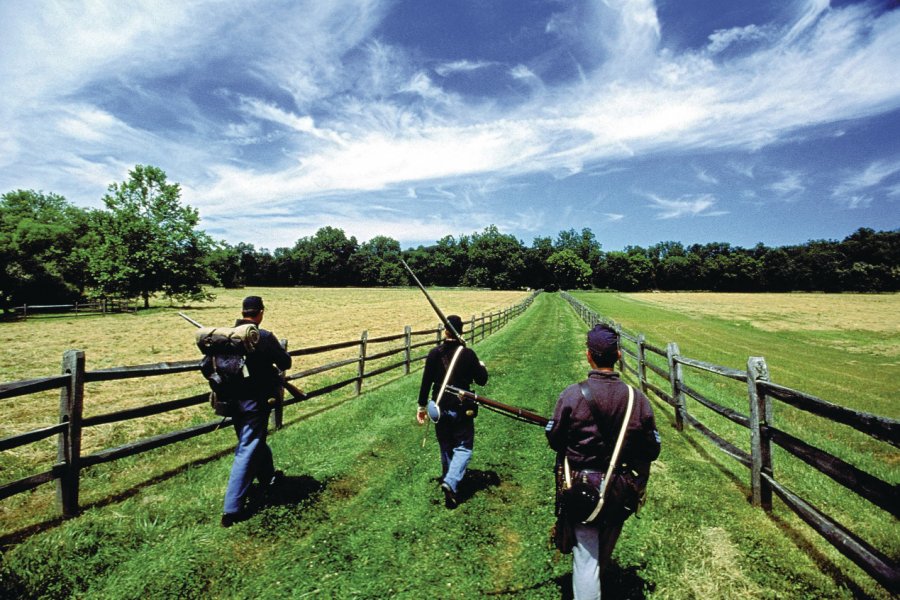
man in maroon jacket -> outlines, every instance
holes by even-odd
[[[628,407],[629,387],[614,370],[614,366],[621,356],[617,332],[606,324],[595,325],[587,336],[587,360],[592,369],[585,382],[568,386],[559,396],[552,419],[547,423],[546,434],[551,448],[557,452],[560,460],[568,460],[572,480],[582,480],[598,487],[606,474]],[[574,521],[575,544],[573,550],[573,589],[576,600],[600,598],[600,576],[607,565],[623,526],[624,521],[637,507],[637,500],[645,487],[650,471],[650,464],[660,454],[660,440],[651,406],[645,395],[638,390],[633,390],[633,406],[612,480],[617,482],[608,486],[606,500],[596,520],[589,523]],[[635,493],[621,493],[625,486]]]

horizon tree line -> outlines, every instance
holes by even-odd
[[[841,241],[823,240],[772,248],[760,243],[750,249],[721,242],[688,245],[668,240],[647,247],[629,246],[620,251],[605,251],[590,228],[562,230],[554,237],[535,237],[530,246],[490,224],[479,232],[444,237],[432,244],[403,250],[396,239],[380,235],[361,243],[338,228],[323,225],[314,235],[299,238],[292,246],[270,250],[245,243],[231,244],[213,239],[199,227],[198,211],[182,203],[180,185],[168,182],[165,172],[156,167],[137,165],[123,182],[110,184],[101,209],[78,208],[58,194],[23,190],[10,191],[0,197],[0,309],[6,311],[17,305],[64,303],[93,298],[141,299],[146,308],[153,294],[183,302],[210,298],[209,286],[404,286],[410,284],[398,258],[406,260],[425,285],[518,289],[701,290],[735,292],[787,291],[862,292],[894,292],[900,290],[900,230],[880,231],[862,227]]]

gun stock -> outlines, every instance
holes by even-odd
[[[496,401],[477,394],[473,392],[448,385],[446,391],[457,395],[461,398],[466,397],[502,414],[533,424],[541,426],[545,426],[549,420],[545,417],[524,409]]]

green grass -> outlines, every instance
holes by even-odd
[[[217,522],[231,460],[228,455],[194,465],[88,509],[80,518],[47,526],[4,551],[0,568],[0,597],[144,598],[201,597],[248,598],[560,598],[570,575],[570,560],[549,549],[546,538],[553,519],[552,457],[541,429],[485,411],[478,417],[475,450],[463,503],[454,511],[445,510],[434,479],[440,468],[433,432],[414,425],[414,407],[420,378],[417,373],[301,418],[288,408],[289,426],[270,437],[277,464],[290,476],[286,492],[247,521],[225,530]],[[808,543],[804,526],[777,514],[774,519],[747,504],[747,478],[694,434],[676,434],[670,409],[655,403],[664,448],[649,485],[649,500],[640,517],[627,522],[603,598],[843,598],[888,596],[856,568]],[[524,315],[475,348],[492,373],[484,395],[548,415],[561,389],[586,375],[582,344],[585,326],[557,295],[543,294]],[[153,461],[149,454],[131,461]]]

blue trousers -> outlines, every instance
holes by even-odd
[[[575,600],[601,600],[600,577],[605,570],[623,527],[623,521],[611,524],[576,524],[574,528],[576,540],[576,544],[573,550],[573,594]]]
[[[274,475],[274,468],[272,451],[266,442],[268,422],[268,411],[255,411],[251,412],[239,412],[233,418],[233,426],[238,439],[224,501],[224,513],[229,514],[239,513],[242,509],[252,481],[256,478],[262,485],[267,485]]]
[[[443,414],[435,427],[436,436],[440,447],[443,481],[456,493],[460,482],[463,478],[472,455],[474,444],[474,420],[470,418],[458,418],[455,412],[449,411]]]

